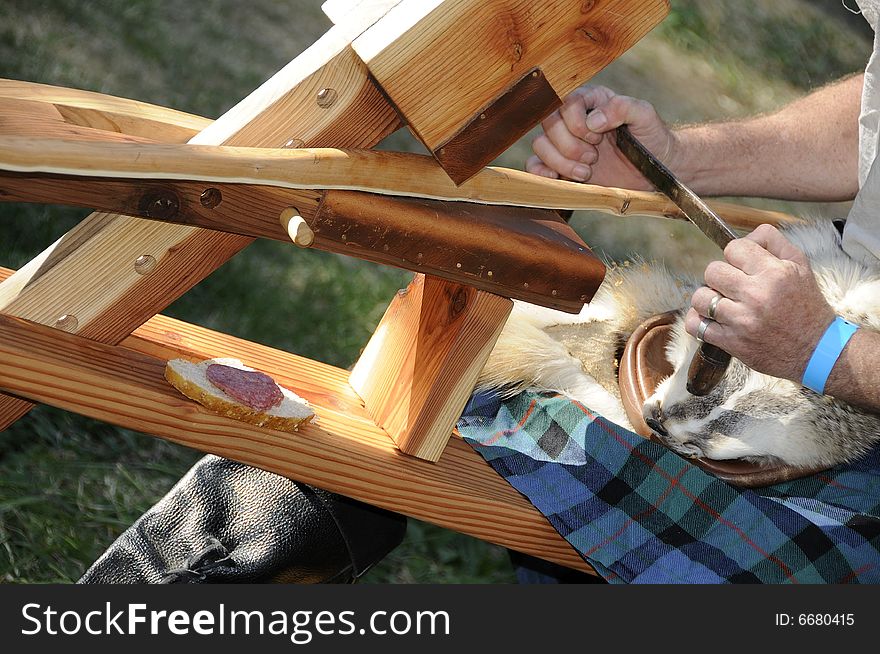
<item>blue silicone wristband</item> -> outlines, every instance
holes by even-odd
[[[828,328],[820,340],[814,351],[803,375],[802,385],[820,394],[824,394],[825,385],[836,363],[847,344],[859,327],[841,317],[837,317]]]

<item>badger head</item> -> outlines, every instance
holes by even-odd
[[[658,437],[673,450],[685,456],[715,459],[745,459],[766,463],[778,461],[801,466],[832,465],[862,456],[880,437],[880,419],[829,397],[819,395],[794,383],[755,372],[734,358],[723,379],[711,393],[702,397],[693,396],[686,389],[689,365],[700,343],[684,331],[684,318],[678,318],[667,348],[667,356],[675,372],[659,384],[642,409],[648,424]]]

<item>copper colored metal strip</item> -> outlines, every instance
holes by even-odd
[[[592,298],[604,278],[605,267],[573,230],[554,211],[380,196],[350,191],[329,191],[325,196],[312,227],[316,237],[314,246],[361,258],[441,277],[499,295],[569,312],[578,312]]]
[[[436,159],[456,184],[462,184],[505,151],[511,144],[512,135],[524,134],[539,121],[561,106],[562,102],[539,68],[530,71],[509,90],[480,112],[457,134],[433,152]]]

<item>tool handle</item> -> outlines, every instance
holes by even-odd
[[[687,391],[695,396],[702,397],[707,395],[716,387],[723,377],[731,360],[731,355],[716,346],[706,343],[702,343],[699,349],[695,354],[688,370]]]

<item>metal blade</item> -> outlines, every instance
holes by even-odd
[[[617,146],[630,161],[656,188],[667,196],[681,209],[682,213],[706,235],[722,249],[731,241],[738,238],[737,234],[698,196],[685,185],[639,141],[634,137],[626,126],[622,126],[617,129]]]

